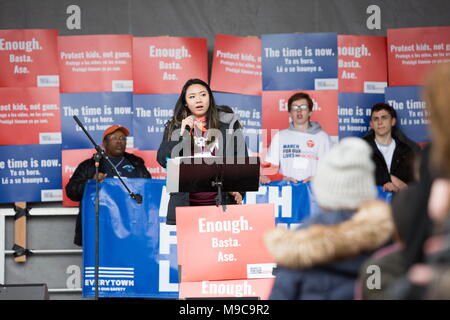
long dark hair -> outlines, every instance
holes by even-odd
[[[218,109],[215,102],[211,89],[207,83],[200,79],[189,79],[184,85],[181,92],[179,97],[175,105],[173,117],[166,123],[166,134],[165,139],[170,140],[173,131],[177,128],[181,126],[181,121],[192,114],[187,106],[186,97],[186,92],[188,88],[192,85],[196,84],[201,85],[205,87],[209,95],[210,103],[208,110],[206,114],[207,120],[207,129],[219,129],[219,116]]]

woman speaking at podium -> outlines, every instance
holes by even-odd
[[[199,79],[190,79],[185,84],[175,105],[173,117],[166,123],[163,138],[157,153],[157,161],[162,167],[166,168],[168,158],[192,156],[200,156],[205,157],[212,156],[247,157],[247,151],[241,125],[237,116],[229,106],[216,106],[209,84]],[[179,206],[197,206],[216,205],[217,192],[171,192],[170,197],[166,223],[170,225],[176,224],[175,208]],[[226,204],[241,204],[245,193],[229,192],[222,195],[223,199],[226,199]]]

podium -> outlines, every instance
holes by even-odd
[[[253,191],[257,191],[259,187],[259,170],[260,166],[259,157],[234,158],[212,157],[178,157],[167,160],[167,192],[209,192],[216,191],[219,186],[225,191],[236,191],[240,192]],[[217,182],[222,182],[222,185],[216,185]]]
[[[216,157],[178,157],[167,160],[167,192],[217,192],[216,205],[222,205],[225,212],[226,210],[226,200],[222,198],[222,192],[237,192],[258,191],[259,187],[260,164],[259,157],[246,157],[238,158]]]

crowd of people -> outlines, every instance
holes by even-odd
[[[312,179],[312,187],[322,212],[304,221],[300,228],[293,230],[277,228],[268,232],[265,237],[266,244],[277,263],[275,283],[271,293],[270,299],[359,299],[372,300],[450,299],[450,130],[448,126],[450,122],[450,64],[443,64],[435,68],[426,81],[423,92],[429,123],[431,141],[421,149],[397,128],[395,109],[384,103],[373,105],[370,123],[371,129],[363,139],[353,138],[344,138],[318,161],[317,169]],[[391,203],[381,202],[370,188],[374,185],[383,186],[384,190],[394,192]]]
[[[371,111],[369,132],[362,138],[345,138],[333,146],[328,135],[317,122],[312,122],[313,101],[309,95],[302,92],[294,94],[288,101],[289,127],[275,135],[263,162],[275,168],[276,174],[259,176],[260,184],[266,184],[278,179],[307,182],[311,181],[313,193],[321,211],[303,222],[298,229],[290,230],[279,227],[267,232],[265,242],[277,265],[271,299],[444,299],[450,298],[450,161],[450,64],[438,65],[430,75],[424,87],[424,94],[432,141],[422,148],[408,138],[396,125],[398,120],[394,108],[384,102],[375,104]],[[212,156],[247,157],[248,153],[239,119],[230,107],[216,105],[209,85],[198,79],[191,79],[185,84],[175,105],[173,117],[167,122],[157,157],[160,166],[166,167],[168,158],[183,156]],[[151,178],[141,158],[125,152],[126,140],[130,130],[120,126],[112,126],[105,131],[103,138],[104,148],[117,170],[113,170],[100,161],[99,181],[119,174],[128,177]],[[217,192],[178,192],[170,194],[166,224],[176,224],[175,207],[216,205]],[[77,201],[81,200],[86,182],[95,176],[95,161],[89,158],[79,165],[66,187],[68,198]],[[228,204],[241,204],[245,194],[241,192],[224,192],[221,197]],[[376,185],[394,194],[391,204],[377,199]],[[80,213],[77,222],[75,244],[81,245]]]

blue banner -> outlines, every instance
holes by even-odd
[[[61,157],[61,145],[56,145],[22,145],[0,146],[0,175],[1,179],[0,192],[0,203],[22,202],[62,201],[62,182]]]
[[[339,139],[353,136],[362,137],[367,133],[370,128],[370,121],[371,109],[373,105],[380,102],[384,102],[384,94],[354,93],[341,93],[339,95],[338,113],[339,123]]]
[[[217,105],[226,105],[230,107],[237,113],[244,128],[243,132],[245,136],[247,146],[250,152],[259,152],[259,146],[262,124],[262,107],[261,96],[241,95],[242,94],[221,93],[215,92],[214,95],[215,101]]]
[[[165,180],[125,179],[132,192],[141,194],[143,198],[142,204],[137,204],[129,195],[118,179],[107,178],[99,186],[100,221],[99,240],[99,297],[178,298],[178,272],[176,227],[166,225],[165,220],[169,195],[165,191]],[[296,228],[304,219],[320,211],[311,192],[310,183],[293,183],[286,181],[275,181],[268,185],[260,186],[258,192],[247,192],[244,204],[263,203],[274,203],[274,217],[277,225],[283,225],[289,228]],[[93,297],[95,293],[95,180],[90,180],[86,187],[82,204],[83,220],[83,297]],[[378,187],[380,199],[390,202],[392,194],[381,191]]]
[[[429,142],[428,121],[426,114],[425,103],[421,97],[421,93],[422,87],[418,86],[410,86],[408,87],[386,87],[385,92],[385,101],[395,109],[397,114],[397,126],[412,140],[416,142]]]
[[[100,220],[99,241],[99,297],[178,298],[178,278],[176,248],[170,244],[176,244],[174,232],[176,228],[165,225],[165,217],[160,217],[160,208],[166,211],[167,205],[161,205],[163,190],[166,181],[160,180],[134,179],[126,179],[126,183],[132,192],[142,194],[143,200],[141,205],[130,197],[118,179],[106,179],[99,187]],[[83,286],[83,297],[91,297],[95,296],[95,181],[91,179],[86,186],[82,204],[83,220],[83,265],[84,269]]]
[[[147,94],[145,95],[133,95],[133,104],[134,110],[133,123],[135,142],[134,146],[141,150],[158,150],[161,143],[166,122],[173,116],[174,107],[179,96],[178,94]]]
[[[270,34],[261,36],[262,42],[262,68],[263,90],[338,90],[338,84],[337,33],[305,33],[303,34]]]
[[[132,119],[133,112],[132,103],[132,93],[128,92],[91,92],[87,93],[67,93],[61,94],[61,120],[62,142],[62,149],[79,149],[92,148],[93,146],[91,142],[73,118],[74,114],[78,117],[97,144],[101,145],[103,133],[105,129],[114,124],[122,125],[128,128],[133,136]],[[127,142],[132,144],[132,139],[128,139]],[[126,144],[129,148],[134,146]]]

